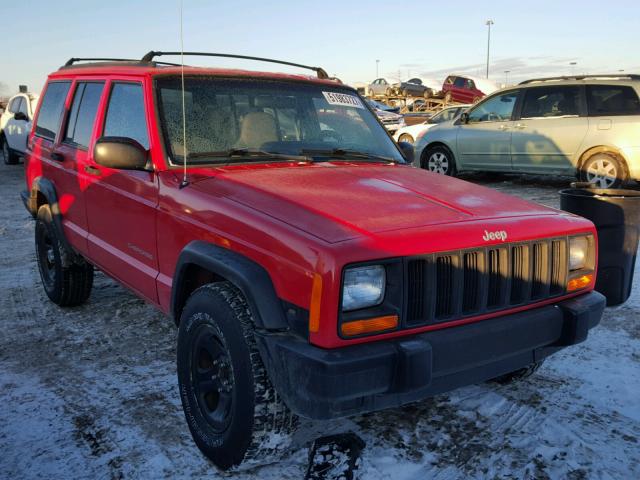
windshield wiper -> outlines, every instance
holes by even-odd
[[[302,149],[300,153],[304,155],[317,156],[336,157],[357,159],[360,160],[365,160],[380,163],[401,163],[401,162],[390,157],[381,156],[355,150],[339,148],[332,149]],[[315,161],[321,161],[319,160],[314,160]]]
[[[242,161],[253,161],[276,160],[288,162],[292,161],[305,162],[313,161],[310,157],[302,155],[295,155],[269,152],[257,149],[241,148],[235,148],[224,151],[200,152],[188,153],[188,159],[202,159],[209,158],[216,159],[212,162],[201,161],[200,163],[223,163],[227,160],[242,159]]]

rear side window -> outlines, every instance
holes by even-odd
[[[579,87],[573,86],[563,86],[559,87],[550,87],[530,88],[525,90],[524,101],[521,114],[521,118],[558,117],[563,116],[578,116],[580,112],[580,91]]]
[[[60,126],[62,114],[66,97],[70,86],[70,82],[51,82],[47,87],[43,100],[42,100],[36,124],[35,133],[40,136],[54,140]]]
[[[467,85],[467,81],[465,78],[461,77],[456,77],[453,83],[455,87],[465,88]]]
[[[25,98],[21,97],[21,101],[18,107],[18,111],[28,116],[27,102]]]
[[[107,136],[126,137],[131,138],[139,142],[145,149],[149,148],[148,134],[145,113],[142,87],[140,84],[124,83],[115,83],[112,88],[108,106],[103,135]]]
[[[82,82],[77,85],[67,125],[65,137],[64,141],[80,147],[88,148],[99,102],[103,91],[104,83],[92,83]]]
[[[631,86],[613,85],[588,85],[587,90],[588,110],[590,116],[638,115],[640,114],[640,102],[636,92]]]
[[[19,111],[20,106],[22,102],[22,97],[17,97],[12,100],[8,109],[10,113],[15,113]]]

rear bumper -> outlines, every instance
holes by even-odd
[[[564,347],[582,342],[587,338],[588,331],[599,323],[605,304],[605,298],[597,292],[591,292],[572,299],[514,314],[389,341],[382,341],[330,350],[321,349],[293,336],[257,334],[256,338],[272,382],[289,407],[297,414],[314,419],[329,419],[398,406],[467,385],[487,380],[518,369],[540,360]]]

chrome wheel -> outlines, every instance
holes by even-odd
[[[586,180],[600,188],[610,188],[617,183],[619,176],[619,166],[610,156],[599,156],[588,162],[586,170]]]
[[[449,173],[450,163],[448,157],[442,152],[438,151],[432,153],[428,158],[427,166],[429,171],[445,175]]]

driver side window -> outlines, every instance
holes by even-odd
[[[507,121],[511,120],[513,111],[518,95],[518,91],[512,91],[493,97],[483,102],[469,112],[468,117],[468,123],[493,122]]]

